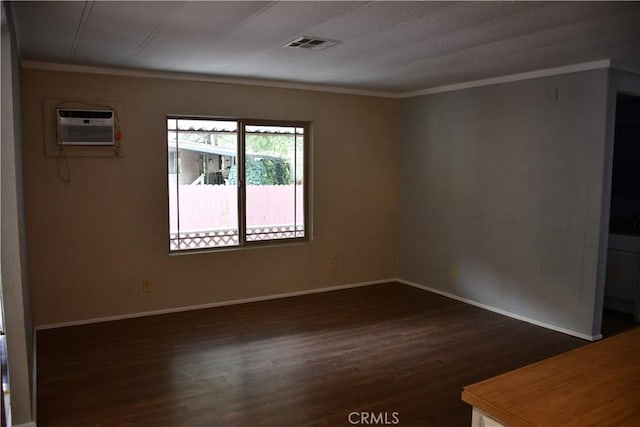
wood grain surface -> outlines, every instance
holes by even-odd
[[[640,328],[635,329],[517,370],[465,387],[462,399],[496,419],[512,427],[574,427],[636,427],[640,425]]]
[[[392,283],[325,293],[135,319],[40,331],[38,335],[38,427],[79,426],[231,426],[235,427],[350,426],[349,413],[387,413],[387,421],[393,421],[392,412],[398,412],[399,426],[469,427],[472,409],[459,398],[463,386],[583,345],[585,341],[544,329],[398,283]]]

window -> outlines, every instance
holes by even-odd
[[[170,251],[176,251],[254,245],[268,242],[307,240],[308,214],[307,162],[309,125],[305,122],[293,122],[167,117],[168,139],[169,239]]]

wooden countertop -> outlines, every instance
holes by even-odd
[[[462,394],[462,399],[491,417],[511,427],[550,427],[561,426],[640,427],[640,327],[627,332],[498,376],[466,387]]]

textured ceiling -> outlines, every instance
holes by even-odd
[[[401,93],[463,82],[605,59],[640,64],[640,2],[284,2],[164,2],[109,2],[25,2],[11,3],[22,59],[49,62],[204,74],[214,76],[314,84],[355,89]],[[342,41],[336,46],[320,51],[283,48],[286,43],[303,34]]]

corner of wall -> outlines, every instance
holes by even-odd
[[[1,80],[2,89],[1,118],[2,135],[0,149],[0,160],[2,164],[0,180],[2,211],[0,225],[2,251],[0,261],[0,270],[3,285],[2,294],[7,345],[7,355],[11,388],[11,418],[18,423],[34,419],[32,409],[35,397],[32,389],[33,375],[33,332],[30,307],[30,294],[27,280],[26,257],[26,241],[24,204],[22,179],[22,148],[20,106],[20,90],[19,83],[20,73],[18,53],[11,13],[11,3],[2,1]]]

